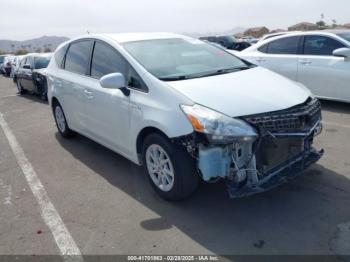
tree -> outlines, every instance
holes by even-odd
[[[25,55],[29,52],[28,51],[24,49],[20,49],[16,51],[15,54],[16,55]]]
[[[316,21],[316,25],[321,29],[326,27],[326,23],[322,20],[321,20],[317,22]]]
[[[47,47],[45,47],[43,52],[46,53],[51,53],[52,52],[51,48]]]
[[[332,19],[332,27],[334,28],[338,26],[337,23],[338,22],[334,19]]]

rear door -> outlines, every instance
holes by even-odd
[[[84,103],[86,103],[84,90],[90,85],[91,79],[88,75],[89,73],[89,67],[93,44],[92,40],[87,39],[85,40],[81,40],[71,43],[66,54],[63,67],[64,69],[64,74],[58,81],[57,85],[61,86],[60,102],[64,104],[62,104],[69,126],[75,130],[83,133],[87,132],[88,128],[87,124],[88,118],[85,111],[85,107]]]
[[[297,78],[298,62],[298,58],[300,38],[299,36],[292,36],[278,39],[270,42],[263,46],[259,48],[257,54],[256,52],[254,56],[249,59],[256,64],[271,70],[295,81]]]
[[[336,57],[332,55],[333,51],[339,48],[346,47],[343,43],[336,39],[325,35],[305,35],[303,43],[303,50],[298,60],[299,66],[299,70],[297,80],[302,83],[312,91],[315,95],[319,97],[343,100],[350,101],[350,62],[341,57]]]

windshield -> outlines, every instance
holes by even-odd
[[[35,69],[39,69],[46,68],[48,65],[50,61],[51,57],[47,56],[45,57],[35,57],[34,60],[34,67]]]
[[[0,56],[0,63],[3,63],[4,61],[5,56]]]
[[[168,39],[148,40],[132,42],[128,42],[124,44],[125,49],[140,63],[145,67],[145,69],[158,78],[166,81],[187,79],[191,78],[208,76],[223,73],[228,73],[237,70],[246,69],[250,67],[241,60],[223,50],[198,40],[190,39],[173,38],[175,39]]]
[[[337,34],[338,36],[350,42],[350,32],[346,33],[341,33]]]

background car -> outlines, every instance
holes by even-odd
[[[198,39],[203,40],[219,44],[227,49],[231,50],[235,50],[239,51],[243,50],[247,48],[252,45],[249,43],[244,41],[240,41],[234,37],[233,36],[226,35],[222,36],[215,36],[201,37]]]
[[[14,80],[17,86],[19,93],[22,94],[28,91],[28,92],[32,93],[39,94],[42,100],[47,100],[47,86],[46,69],[50,61],[52,55],[50,52],[45,54],[32,54],[24,56],[21,61],[19,68],[14,77]]]
[[[241,41],[251,43],[249,44],[254,44],[258,42],[260,40],[252,36],[242,36],[244,37],[240,38]]]
[[[5,56],[3,61],[2,68],[4,75],[9,76],[10,76],[12,67],[12,64],[15,58],[13,55],[8,55],[6,56]]]
[[[3,66],[4,60],[6,56],[7,55],[0,55],[0,73],[3,74],[4,72]]]
[[[271,38],[261,42],[243,51],[235,54],[251,62],[264,67],[303,84],[312,91],[315,96],[326,99],[350,102],[350,90],[349,86],[350,80],[350,30],[326,30],[319,31],[295,33]]]
[[[285,35],[296,33],[302,32],[300,31],[284,31],[282,32],[272,33],[266,34],[260,38],[258,42],[262,42],[263,41],[271,38],[274,37]]]
[[[13,78],[14,78],[14,77],[18,70],[20,65],[21,60],[24,56],[22,55],[20,56],[15,56],[14,60],[12,64],[11,72],[10,77]]]

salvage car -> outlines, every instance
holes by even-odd
[[[321,132],[321,105],[305,87],[270,71],[242,60],[227,52],[197,39],[170,33],[127,33],[123,34],[91,34],[73,39],[58,47],[48,67],[48,97],[59,133],[65,138],[72,137],[75,133],[79,133],[115,151],[138,165],[143,165],[153,187],[160,196],[168,200],[178,200],[188,197],[197,188],[199,181],[214,182],[220,179],[225,179],[230,197],[242,197],[262,192],[277,186],[296,176],[320,158],[324,152],[312,148],[314,137]]]
[[[322,30],[324,31],[305,32],[286,34],[282,36],[270,38],[236,54],[236,55],[260,66],[264,67],[305,85],[317,97],[324,99],[334,100],[346,102],[350,102],[350,90],[349,86],[350,80],[350,30]]]
[[[17,71],[14,76],[14,81],[16,84],[19,93],[22,94],[28,92],[40,95],[41,100],[47,100],[47,88],[46,69],[50,61],[52,54],[50,53],[45,53],[43,54],[29,54],[25,56],[21,59],[20,65]]]

